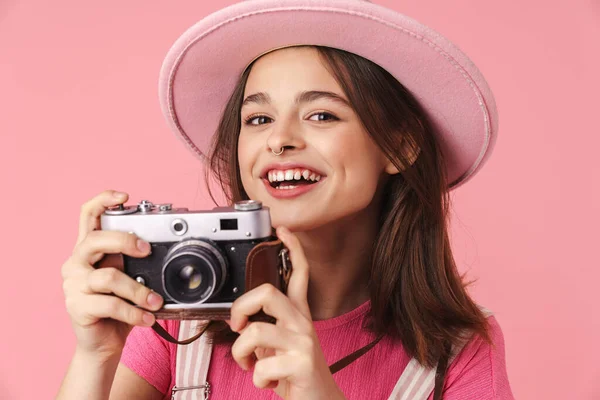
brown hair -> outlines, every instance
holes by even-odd
[[[438,366],[435,398],[440,399],[451,346],[460,344],[465,331],[480,335],[490,344],[486,317],[466,292],[466,284],[458,273],[449,242],[448,227],[449,193],[444,158],[427,117],[417,101],[405,87],[383,68],[364,58],[342,50],[317,46],[308,46],[317,50],[325,65],[338,82],[369,135],[401,173],[389,177],[382,189],[381,212],[379,222],[380,229],[373,248],[370,285],[371,308],[369,328],[377,334],[385,333],[399,339],[409,355],[428,367]],[[230,202],[248,199],[241,182],[237,157],[237,142],[241,126],[241,105],[252,63],[243,73],[224,110],[208,159],[207,179],[212,172]]]

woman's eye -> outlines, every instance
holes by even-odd
[[[316,119],[312,118],[316,116],[318,117],[316,120],[319,121],[326,121],[337,120],[338,118],[331,114],[326,112],[319,112],[321,113],[316,113],[312,115],[309,119],[314,121],[315,120]]]
[[[244,123],[247,125],[256,125],[254,126],[262,125],[267,123],[272,122],[272,119],[266,116],[262,115],[254,115],[246,118]],[[326,112],[320,112],[314,114],[309,117],[310,120],[315,121],[331,121],[338,120],[338,118],[331,114]]]
[[[248,125],[263,125],[261,124],[267,123],[267,120],[272,120],[268,117],[260,115],[259,115],[257,116],[251,116],[245,119],[245,123]]]

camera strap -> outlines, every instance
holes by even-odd
[[[339,360],[330,366],[330,370],[332,374],[342,369],[350,364],[361,356],[368,352],[372,348],[382,339],[384,335],[380,335],[374,340],[368,344],[348,355]],[[185,345],[192,343],[203,335],[207,330],[213,321],[209,321],[199,333],[187,339],[182,340],[178,340],[172,337],[161,325],[156,322],[152,327],[156,333],[164,339],[174,344]]]

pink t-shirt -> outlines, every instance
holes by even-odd
[[[489,318],[491,333],[494,346],[490,346],[478,337],[472,338],[448,369],[444,400],[485,400],[489,399],[506,400],[514,399],[509,385],[505,362],[505,354],[503,334],[494,316]],[[399,341],[384,337],[376,346],[348,366],[334,374],[335,381],[348,399],[380,399],[387,400],[410,359]],[[169,399],[171,388],[175,385],[176,346],[159,337],[151,328],[135,327],[130,334],[122,355],[121,362],[155,387]],[[232,359],[229,345],[214,345],[208,376],[211,387],[210,400],[233,399],[278,399],[277,395],[270,389],[257,389],[252,382],[252,371],[244,371]],[[335,318],[313,322],[326,359],[329,365],[372,341],[375,336],[360,327],[371,305],[368,301],[355,309]],[[173,337],[178,338],[179,321],[158,321]]]

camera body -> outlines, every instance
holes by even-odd
[[[170,204],[155,204],[145,200],[133,206],[120,205],[106,210],[101,217],[101,229],[134,233],[151,244],[151,252],[147,257],[138,258],[117,254],[117,262],[127,275],[163,296],[165,305],[156,315],[163,319],[192,319],[200,318],[221,319],[228,318],[232,302],[247,291],[263,283],[271,283],[283,291],[291,270],[287,253],[280,242],[273,237],[269,210],[259,202],[250,200],[238,202],[231,207],[220,207],[205,211],[189,211],[185,208],[174,209]],[[107,254],[97,267],[114,266],[116,257]]]

